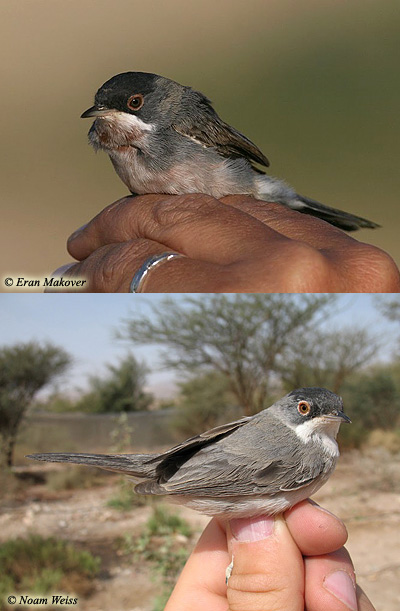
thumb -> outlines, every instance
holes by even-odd
[[[227,596],[230,611],[265,611],[274,609],[276,611],[304,611],[304,572],[302,556],[292,537],[282,516],[261,516],[254,518],[233,519],[229,522],[227,530],[228,548],[233,557],[233,569],[228,581]]]

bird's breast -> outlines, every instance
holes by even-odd
[[[230,165],[230,161],[219,156],[215,159],[201,158],[190,158],[184,161],[178,161],[173,157],[169,160],[158,158],[131,147],[121,146],[112,150],[107,151],[115,169],[120,178],[133,193],[141,194],[150,193],[184,194],[193,193],[203,193],[218,198],[231,194],[246,194],[253,195],[253,187],[250,180],[241,180]]]
[[[223,157],[211,148],[206,148],[174,134],[170,139],[168,133],[159,133],[153,125],[144,123],[134,116],[116,112],[95,120],[89,132],[89,142],[97,150],[101,149],[108,153],[115,169],[120,178],[132,192],[137,194],[154,193],[182,194],[193,193],[203,193],[219,198],[229,194],[241,194],[256,195],[254,180],[255,174],[246,160]]]

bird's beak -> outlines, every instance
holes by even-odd
[[[336,420],[340,420],[345,423],[351,423],[351,419],[342,411],[340,410],[338,410],[331,415],[328,417]]]
[[[94,105],[88,109],[83,113],[82,112],[81,118],[98,117],[99,117],[110,114],[114,112],[116,112],[112,109],[108,108]]]

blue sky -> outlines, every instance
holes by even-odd
[[[74,357],[74,364],[68,375],[59,383],[59,387],[68,393],[73,393],[76,388],[85,387],[87,376],[91,374],[101,375],[105,370],[105,363],[114,363],[127,352],[130,347],[128,343],[115,338],[115,333],[124,318],[135,312],[151,315],[152,305],[161,303],[166,295],[140,295],[108,294],[104,295],[56,294],[0,294],[1,345],[31,340],[50,341],[65,348]],[[398,325],[387,321],[378,311],[374,304],[376,296],[368,294],[347,294],[339,296],[335,315],[327,321],[327,327],[331,329],[341,328],[346,325],[369,327],[382,341],[380,360],[387,360],[394,354],[396,342],[399,336]],[[171,372],[160,371],[159,348],[155,346],[135,347],[135,355],[148,363],[152,370],[148,378],[148,386],[158,397],[169,396],[174,392],[174,377]],[[186,296],[181,294],[169,295],[180,303]]]

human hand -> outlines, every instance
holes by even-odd
[[[258,611],[323,611],[374,611],[374,608],[361,589],[355,585],[355,575],[351,560],[343,545],[347,538],[345,526],[333,515],[311,502],[303,501],[281,516],[237,520],[233,520],[228,527],[215,519],[209,523],[184,568],[164,611],[204,611],[233,611],[237,610]],[[234,569],[226,587],[225,583],[225,571],[234,554]],[[273,533],[268,535],[272,527]]]
[[[176,252],[186,255],[159,265],[149,273],[142,288],[147,292],[398,292],[398,271],[392,259],[380,249],[357,241],[340,230],[319,219],[295,212],[279,204],[262,202],[246,196],[227,196],[220,201],[210,196],[199,194],[176,196],[151,194],[124,198],[107,207],[84,227],[73,234],[68,241],[68,252],[80,262],[62,269],[63,277],[80,277],[88,280],[85,290],[89,292],[128,292],[132,277],[149,256],[169,252]]]

